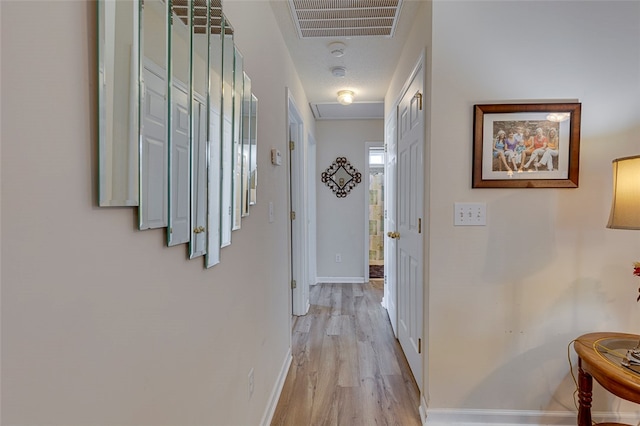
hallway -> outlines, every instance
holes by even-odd
[[[363,284],[321,284],[311,287],[310,296],[311,308],[306,316],[296,317],[293,328],[293,360],[271,425],[286,426],[317,425],[333,426],[338,425],[360,426],[377,425],[421,425],[418,411],[419,401],[419,392],[399,345],[393,334],[386,310],[381,306],[382,290],[379,285]]]

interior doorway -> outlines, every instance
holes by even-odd
[[[370,282],[382,288],[384,281],[384,184],[384,162],[385,156],[383,143],[367,143],[366,151],[367,165],[367,173],[365,178],[368,186],[366,209],[365,213],[367,218],[365,222],[367,224],[366,237],[366,250],[368,278]]]

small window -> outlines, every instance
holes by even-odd
[[[370,148],[369,155],[369,162],[370,166],[383,166],[384,164],[384,149],[382,148]]]

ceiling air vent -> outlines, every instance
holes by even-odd
[[[402,0],[288,0],[294,22],[300,38],[368,37],[393,37],[395,30],[396,24],[399,17]]]

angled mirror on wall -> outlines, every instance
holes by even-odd
[[[251,80],[247,74],[243,72],[243,80],[244,78],[243,88],[241,122],[242,157],[242,181],[241,179],[242,189],[241,193],[242,197],[242,216],[244,217],[249,215],[249,184],[250,162],[250,131],[251,125],[250,121],[251,117]]]
[[[257,114],[258,100],[255,95],[251,94],[250,132],[250,159],[249,182],[249,204],[252,205],[256,204],[257,200]]]
[[[224,247],[231,244],[231,232],[233,225],[233,135],[233,75],[235,50],[233,36],[233,29],[223,15],[224,23],[223,46],[222,75],[222,84],[223,90],[222,97],[223,101],[222,106],[222,140],[221,159],[222,175],[221,198],[221,246]]]
[[[139,94],[139,2],[134,0],[98,1],[98,8],[99,104],[99,206],[135,206],[139,204],[138,181]]]
[[[243,56],[235,46],[234,51],[234,70],[233,93],[233,190],[233,225],[232,230],[238,230],[241,226],[241,219],[243,214],[242,205],[242,136],[241,132],[242,126],[242,115],[243,93],[244,82],[243,61]]]
[[[240,229],[242,217],[249,216],[249,206],[256,200],[256,123],[257,99],[251,94],[251,80],[244,70],[244,59],[234,42],[234,30],[222,13],[221,0],[97,0],[99,96],[99,177],[98,200],[100,206],[138,206],[138,229],[167,228],[167,245],[189,244],[189,258],[204,256],[207,268],[219,263],[221,248],[230,244],[232,231]]]
[[[188,242],[190,237],[190,196],[189,192],[190,182],[190,151],[191,129],[190,121],[191,113],[191,103],[189,99],[191,52],[191,32],[192,0],[171,0],[171,8],[169,34],[169,61],[170,65],[169,70],[170,81],[169,92],[169,217],[167,233],[167,244],[171,246]]]
[[[209,68],[208,61],[209,48],[210,20],[209,0],[198,0],[193,2],[192,11],[192,58],[190,99],[192,103],[191,128],[191,230],[189,246],[189,258],[203,256],[206,252],[207,239],[206,235],[207,217],[207,125],[208,72]]]
[[[212,0],[211,7],[209,43],[209,92],[208,115],[208,131],[207,154],[208,163],[207,172],[208,179],[207,192],[207,247],[205,265],[208,268],[220,263],[221,235],[220,231],[221,217],[221,149],[222,117],[221,113],[222,105],[222,57],[224,25],[220,0]]]
[[[164,0],[145,0],[141,5],[141,40],[142,76],[140,84],[141,102],[140,159],[139,164],[140,186],[139,225],[140,230],[167,227],[168,218],[168,141],[167,132],[168,124],[167,89],[168,49],[167,43],[168,31],[168,6]]]

